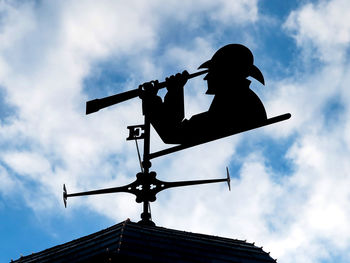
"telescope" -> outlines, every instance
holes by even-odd
[[[132,90],[117,94],[99,99],[96,99],[89,101],[86,102],[86,114],[90,114],[99,111],[99,110],[110,106],[119,103],[139,96],[141,91],[140,87]],[[188,75],[187,79],[190,79],[206,73],[209,71],[207,70],[202,70],[204,71],[199,71]],[[164,88],[168,85],[167,81],[163,81],[165,82],[160,82],[157,86],[159,89]]]

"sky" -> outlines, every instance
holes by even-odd
[[[350,52],[350,2],[346,0],[287,1],[269,0],[199,0],[195,1],[159,0],[116,0],[34,1],[0,0],[0,262],[6,262],[98,231],[130,218],[134,222],[139,221],[142,205],[136,203],[134,196],[126,193],[70,198],[66,209],[62,200],[62,187],[65,183],[69,193],[124,185],[134,181],[136,173],[140,171],[135,143],[124,140],[128,136],[127,125],[142,124],[141,101],[136,98],[85,116],[86,101],[133,89],[150,80],[163,80],[170,75],[187,70],[192,73],[221,47],[230,43],[239,43],[247,46],[254,53],[254,63],[264,74],[265,86],[252,79],[251,87],[264,104],[268,117],[291,113],[289,120],[212,142],[153,160],[151,170],[157,171],[157,178],[166,181],[224,178],[228,166],[231,176],[231,192],[224,183],[167,190],[157,195],[157,201],[151,204],[153,221],[159,226],[186,231],[246,240],[262,247],[281,263],[299,262],[308,263],[349,262],[350,254],[350,89]],[[186,83],[185,92],[186,118],[208,109],[213,96],[205,95],[206,83],[201,76]],[[151,151],[167,148],[152,129]]]

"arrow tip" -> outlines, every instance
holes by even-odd
[[[231,182],[230,178],[229,171],[228,167],[226,167],[227,175],[227,182],[229,190],[230,192],[231,190],[230,182]]]
[[[63,184],[63,200],[65,208],[67,207],[67,192],[65,184]]]

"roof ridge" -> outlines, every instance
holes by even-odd
[[[147,226],[148,228],[152,228],[152,230],[163,231],[169,231],[174,232],[179,235],[184,235],[189,234],[194,235],[199,238],[202,239],[209,239],[214,238],[218,241],[227,241],[231,242],[233,241],[237,243],[248,244],[256,247],[255,244],[255,242],[251,243],[247,242],[246,240],[242,240],[233,238],[226,237],[222,237],[215,235],[206,234],[193,232],[182,230],[173,229],[159,226]],[[129,221],[129,223],[130,223],[135,226],[140,228],[141,229],[145,229],[144,225],[141,226],[137,223]]]
[[[126,224],[131,222],[129,218],[127,218],[122,224],[122,226],[120,232],[118,245],[117,250],[117,254],[119,254],[121,249],[122,242],[124,230],[125,230]]]
[[[73,244],[79,242],[83,242],[86,240],[93,239],[94,237],[97,238],[113,229],[115,229],[121,226],[123,227],[127,222],[131,222],[129,218],[124,221],[114,225],[101,230],[87,235],[82,237],[77,238],[62,244],[57,245],[50,248],[45,249],[41,251],[37,252],[31,254],[26,256],[22,256],[18,259],[14,261],[14,262],[20,259],[20,260],[28,258],[36,258],[45,255],[56,253],[60,251],[62,251],[68,248]]]

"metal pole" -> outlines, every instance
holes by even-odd
[[[144,148],[143,159],[143,163],[142,163],[144,168],[145,174],[148,174],[149,172],[149,168],[151,167],[150,156],[150,121],[149,121],[147,116],[145,114],[145,118],[144,139]]]
[[[144,169],[143,176],[146,182],[150,180],[148,180],[149,176],[149,168],[151,167],[150,156],[150,122],[146,114],[144,120],[145,120],[144,137],[144,149],[142,165]],[[143,212],[141,215],[141,219],[140,223],[153,226],[155,225],[151,220],[151,215],[149,211],[149,200],[144,200],[143,203]],[[144,185],[144,189],[141,190],[147,192],[151,189],[149,189],[149,185]]]

